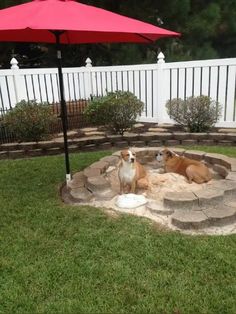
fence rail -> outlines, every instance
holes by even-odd
[[[73,68],[64,68],[63,73],[65,96],[67,103],[75,103],[82,99],[86,100],[93,96],[104,95],[109,91],[121,90],[133,92],[137,97],[143,101],[145,106],[139,121],[166,123],[172,123],[165,109],[165,104],[168,99],[179,98],[185,99],[190,96],[206,95],[210,96],[213,100],[219,101],[222,107],[222,113],[221,118],[217,125],[221,127],[236,127],[236,58],[167,63],[164,62],[164,54],[160,53],[156,64],[129,65],[125,66],[92,67],[89,61],[85,67]],[[52,104],[58,104],[60,96],[57,72],[56,68],[38,69],[18,69],[17,62],[14,58],[16,62],[12,62],[12,68],[8,70],[0,70],[0,114],[3,115],[22,99],[29,100],[35,99],[40,102],[46,102]],[[59,104],[56,109],[58,116],[60,112]]]

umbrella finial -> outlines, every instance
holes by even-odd
[[[11,69],[19,69],[18,62],[16,59],[16,58],[13,57],[10,62],[11,66]]]

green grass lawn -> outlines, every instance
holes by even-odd
[[[236,314],[236,235],[226,236],[189,236],[163,230],[149,220],[127,215],[120,215],[116,218],[107,215],[101,210],[85,206],[75,207],[62,205],[58,193],[58,188],[64,177],[64,156],[56,156],[12,161],[0,161],[0,313],[164,313],[180,314],[184,313],[227,314]],[[109,153],[107,152],[71,154],[72,171],[80,170]],[[200,150],[219,152],[224,152],[231,156],[236,156],[236,148],[212,148],[200,147]]]

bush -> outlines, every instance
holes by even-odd
[[[49,105],[45,103],[37,103],[36,101],[32,100],[28,102],[24,100],[22,100],[11,110],[5,115],[4,119],[4,123],[7,128],[16,136],[17,140],[22,141],[36,141],[43,140],[48,138],[50,133],[50,124],[55,121],[55,116],[53,116],[52,111]]]
[[[135,95],[130,92],[117,91],[115,92],[109,92],[106,96],[102,97],[95,97],[89,104],[85,111],[85,114],[89,122],[96,125],[102,125],[109,129],[117,134],[123,135],[124,131],[132,127],[136,121],[138,115],[141,115],[144,105]]]
[[[185,100],[177,99],[169,100],[166,104],[167,111],[171,119],[175,120],[179,124],[185,127],[187,127],[188,131],[193,132],[205,132],[209,130],[219,119],[221,115],[221,107],[218,102],[211,100],[211,98],[207,96],[199,96],[197,97],[190,97]]]
[[[5,124],[1,118],[0,120],[0,143],[2,143],[10,141],[14,141],[14,135]]]

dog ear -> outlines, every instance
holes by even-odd
[[[129,147],[129,149],[131,152],[135,152],[135,145],[131,145],[133,146]]]
[[[120,158],[121,160],[124,156],[124,152],[123,149],[120,153]]]
[[[170,158],[174,156],[172,155],[174,155],[172,151],[168,150],[167,150],[166,155]]]

